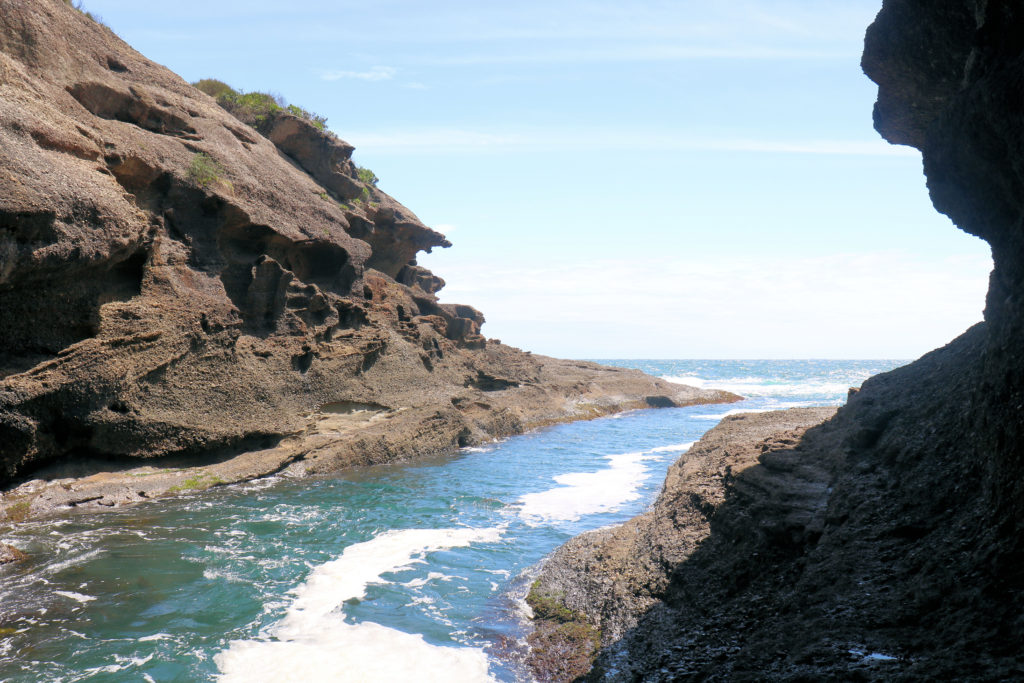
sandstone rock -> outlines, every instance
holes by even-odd
[[[319,129],[308,121],[285,112],[277,114],[265,127],[267,136],[282,152],[290,157],[324,187],[345,201],[361,196],[363,185],[358,181],[351,157],[354,147],[326,132]]]
[[[647,396],[671,395],[676,403],[734,400],[734,396],[671,385],[636,373],[547,359],[487,341],[481,334],[483,316],[471,307],[439,303],[436,294],[444,282],[414,262],[418,252],[451,245],[392,197],[360,179],[347,143],[290,114],[279,112],[252,129],[169,71],[138,54],[105,27],[60,0],[0,0],[0,373],[0,487],[0,514],[32,495],[32,516],[61,509],[107,507],[182,490],[184,480],[219,485],[281,470],[316,471],[435,453],[549,423],[646,405]],[[329,428],[324,409],[347,401],[382,406],[378,418]],[[145,470],[145,486],[112,470]],[[33,473],[41,480],[9,488]]]

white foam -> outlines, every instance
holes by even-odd
[[[480,569],[480,571],[501,576],[507,578],[511,575],[511,571],[507,569]]]
[[[221,569],[205,568],[203,572],[203,577],[209,581],[213,581],[218,579],[222,579],[231,583],[240,583],[244,584],[251,583],[251,579],[235,572],[230,571],[226,569]],[[238,558],[241,559],[252,559],[250,558]]]
[[[452,577],[446,575],[438,572],[430,572],[427,577],[422,577],[411,580],[401,585],[411,588],[421,587],[427,584],[428,582],[436,580],[442,580],[449,581]]]
[[[861,657],[863,662],[889,662],[898,661],[897,657],[881,653],[873,652],[869,652],[859,649],[851,649],[847,651],[854,656]]]
[[[295,599],[282,619],[260,639],[231,642],[227,650],[216,655],[214,659],[221,672],[222,683],[262,680],[297,681],[308,683],[339,680],[384,681],[400,680],[470,682],[493,680],[488,673],[488,663],[484,650],[476,648],[428,645],[421,635],[406,633],[374,623],[346,624],[339,608],[345,601],[365,597],[367,586],[381,581],[381,575],[418,564],[425,553],[480,542],[494,542],[502,537],[498,528],[462,529],[412,529],[386,532],[369,541],[349,546],[339,558],[316,567],[306,582],[294,590]]]
[[[554,477],[554,481],[562,486],[545,491],[524,495],[521,500],[519,514],[529,525],[553,521],[574,521],[585,515],[613,511],[624,503],[637,499],[639,486],[649,476],[644,461],[648,457],[644,451],[606,456],[611,467],[595,472],[566,474]]]
[[[55,594],[74,600],[84,604],[96,600],[95,597],[71,591],[58,591],[54,591]]]
[[[731,378],[722,380],[708,380],[692,376],[662,376],[664,380],[703,389],[716,389],[728,391],[746,397],[787,397],[826,394],[831,394],[845,397],[850,387],[858,386],[869,376],[865,373],[864,377],[852,377],[847,381],[840,382],[824,380],[790,383],[778,383],[766,382],[764,378],[754,377]]]
[[[693,416],[694,419],[715,420],[720,420],[732,415],[750,413],[758,413],[769,412],[773,409],[733,409],[720,413],[696,415]]]
[[[673,452],[684,452],[693,446],[695,442],[688,442],[680,444],[675,444],[657,447],[650,449],[646,452],[652,453]]]
[[[112,656],[114,657],[116,663],[87,669],[83,673],[87,674],[89,678],[101,673],[118,673],[132,668],[141,666],[147,663],[153,658],[153,653],[143,658],[139,657],[127,657],[116,654]]]
[[[72,558],[54,563],[46,567],[45,571],[50,574],[55,574],[66,569],[88,561],[97,557],[105,552],[104,549],[95,549]]]
[[[584,515],[616,511],[622,504],[639,498],[639,487],[650,475],[644,462],[654,454],[688,451],[695,441],[654,447],[644,451],[605,456],[610,463],[610,468],[591,473],[570,473],[554,477],[554,481],[562,486],[545,491],[523,495],[519,502],[519,516],[532,525],[554,521],[575,521]]]

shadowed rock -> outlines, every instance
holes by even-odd
[[[983,322],[909,366],[869,379],[832,420],[793,431],[792,411],[728,419],[705,436],[672,470],[653,510],[619,528],[581,536],[557,552],[543,572],[537,590],[562,595],[565,605],[602,633],[604,647],[587,677],[592,680],[1013,680],[1024,677],[1024,415],[1024,130],[1020,117],[1024,74],[1024,16],[1016,2],[887,0],[866,37],[863,67],[879,85],[874,124],[888,140],[920,149],[932,202],[961,228],[990,242],[994,262]]]

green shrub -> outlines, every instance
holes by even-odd
[[[189,169],[189,176],[194,182],[202,187],[206,187],[211,184],[220,180],[224,172],[223,168],[215,159],[204,153],[197,153],[192,158]]]
[[[357,166],[357,176],[359,180],[365,184],[376,187],[379,179],[373,172],[373,171],[367,168]]]
[[[236,90],[224,82],[214,78],[206,78],[192,83],[193,86],[212,97],[225,109],[241,121],[255,128],[259,129],[273,119],[278,113],[286,112],[308,121],[318,129],[326,131],[326,118],[296,105],[288,104],[284,98],[279,95],[255,91],[247,93]]]
[[[300,118],[303,118],[322,131],[326,131],[326,126],[327,118],[314,113],[295,105],[288,105],[286,108],[288,112]]]
[[[227,93],[217,98],[218,103],[224,108],[242,121],[258,129],[270,121],[276,114],[284,109],[282,99],[278,96],[263,92],[237,93]]]
[[[222,81],[216,79],[209,78],[202,79],[192,84],[195,87],[206,94],[216,99],[226,95],[237,96],[239,93],[230,86]]]

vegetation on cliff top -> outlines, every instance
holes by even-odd
[[[362,183],[376,187],[379,179],[372,170],[364,167],[357,167],[357,177]]]
[[[193,82],[193,86],[214,98],[220,106],[244,122],[258,129],[279,113],[286,112],[306,120],[319,129],[326,132],[327,118],[293,104],[289,104],[281,95],[255,91],[248,93],[236,90],[222,81],[216,79],[208,78]]]
[[[98,24],[105,25],[100,16],[96,15],[89,11],[85,10],[82,1],[73,2],[73,0],[64,0],[65,4],[81,13]]]
[[[277,94],[255,91],[248,93],[236,90],[226,83],[217,79],[207,78],[192,83],[193,86],[215,99],[219,105],[241,121],[264,133],[264,128],[278,115],[286,112],[307,121],[320,130],[332,135],[326,128],[327,118],[292,104],[288,104],[284,98]],[[215,161],[197,154],[189,173],[197,183],[204,186],[219,179],[220,173]],[[364,202],[370,203],[371,197],[370,189],[377,186],[379,179],[373,171],[364,167],[356,166],[356,177],[364,186],[360,197],[354,200],[356,204]]]

